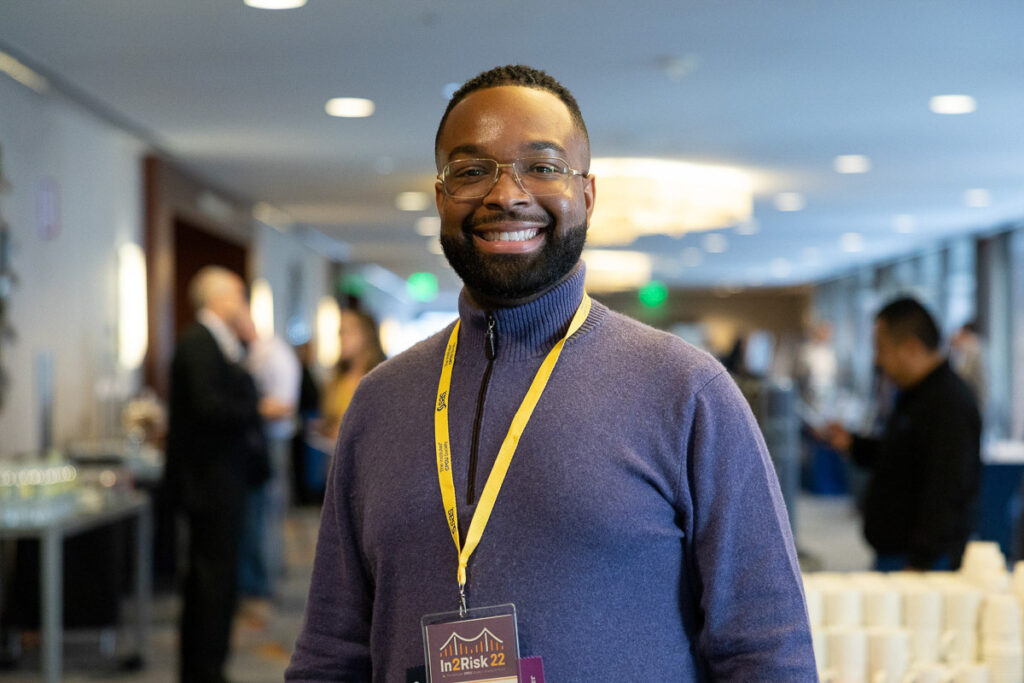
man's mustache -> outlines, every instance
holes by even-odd
[[[551,217],[545,214],[535,214],[512,211],[503,211],[487,214],[479,215],[468,217],[464,223],[465,227],[471,229],[495,223],[521,221],[522,222],[542,223],[546,227],[551,224]]]

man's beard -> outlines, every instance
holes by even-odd
[[[558,234],[553,228],[554,220],[549,220],[544,230],[544,241],[539,251],[532,254],[489,254],[479,252],[475,247],[472,226],[495,221],[495,216],[489,220],[475,221],[469,218],[465,221],[462,231],[456,235],[441,235],[440,240],[446,258],[470,291],[493,300],[513,302],[535,296],[548,290],[570,272],[579,260],[585,243],[587,227],[585,222]]]

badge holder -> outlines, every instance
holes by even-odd
[[[421,621],[429,683],[519,683],[518,670],[519,650],[515,606],[510,604],[465,610],[464,616],[457,611],[424,616]]]

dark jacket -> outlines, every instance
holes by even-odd
[[[239,504],[248,482],[258,477],[266,458],[258,406],[258,395],[253,379],[243,367],[230,361],[224,356],[210,331],[197,322],[182,334],[172,360],[165,484],[168,496],[179,506],[191,512],[224,504]]]
[[[943,555],[950,555],[954,566],[958,566],[963,548],[975,523],[980,474],[980,444],[981,422],[975,399],[966,384],[944,362],[917,385],[901,392],[880,439],[854,438],[853,455],[855,462],[872,470],[864,501],[865,538],[878,554],[908,555],[910,567],[927,568]]]

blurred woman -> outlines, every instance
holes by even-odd
[[[364,312],[346,309],[341,312],[339,332],[340,338],[340,357],[334,375],[325,388],[323,394],[321,433],[333,440],[337,438],[342,418],[359,382],[364,375],[385,359],[376,324],[372,317]]]

